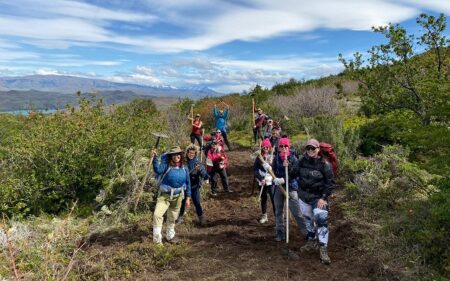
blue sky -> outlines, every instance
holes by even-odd
[[[56,0],[41,1],[31,0],[0,0],[0,76],[18,76],[36,74],[55,74],[97,78],[120,82],[173,87],[206,86],[223,93],[247,91],[257,84],[269,87],[278,82],[284,82],[290,79],[310,79],[337,73],[342,70],[342,65],[336,60],[339,53],[349,56],[356,51],[364,52],[374,45],[381,43],[383,38],[371,31],[371,27],[394,23],[399,23],[410,31],[419,32],[415,19],[421,12],[450,14],[450,1],[438,0],[318,0],[314,1],[296,0],[163,0],[159,1],[147,0],[102,0],[80,1]]]

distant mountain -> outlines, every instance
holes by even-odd
[[[73,94],[79,91],[88,93],[110,91],[130,91],[139,95],[166,96],[171,96],[197,98],[208,96],[221,95],[207,87],[202,86],[198,87],[194,87],[176,88],[168,86],[148,86],[126,83],[119,83],[98,79],[83,78],[79,77],[58,75],[30,75],[32,76],[12,77],[0,77],[0,91],[14,90],[21,91],[33,91],[52,92],[66,94]]]
[[[63,108],[66,104],[73,105],[77,105],[78,101],[78,98],[76,94],[66,94],[51,92],[38,91],[34,90],[24,91],[10,90],[12,91],[0,91],[0,112],[3,112],[34,109],[43,110],[51,109],[50,110]],[[140,95],[130,91],[116,91],[104,91],[98,92],[94,95],[98,98],[102,97],[106,105],[125,103],[135,99],[152,99],[158,107],[165,107],[177,101],[179,97],[173,96],[160,96]],[[92,94],[88,93],[84,93],[83,96],[91,98]]]

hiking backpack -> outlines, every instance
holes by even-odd
[[[332,145],[327,143],[321,142],[320,144],[319,142],[320,150],[319,155],[324,158],[331,164],[334,176],[337,176],[338,168],[338,162],[336,153]]]

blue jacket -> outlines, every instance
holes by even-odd
[[[278,154],[276,156],[272,164],[272,169],[277,178],[286,178],[285,171],[285,167],[283,166],[283,162]],[[295,155],[291,153],[288,158],[289,163],[288,170],[288,174],[290,175],[293,168],[297,165],[298,160]],[[289,179],[289,191],[297,191],[299,187],[296,177],[292,177],[290,176]]]
[[[213,110],[213,114],[215,121],[216,128],[224,132],[228,131],[227,130],[227,124],[228,114],[229,110],[227,109],[224,110],[223,114],[218,111],[216,107],[214,107]]]
[[[201,185],[201,180],[203,179],[205,180],[209,178],[209,176],[205,168],[201,163],[197,157],[196,155],[193,159],[187,159],[187,167],[189,171],[191,187],[191,189],[199,188]],[[201,166],[200,170],[195,169],[196,164],[200,164]]]
[[[179,188],[185,185],[185,197],[191,197],[191,190],[190,177],[188,176],[189,170],[184,166],[182,167],[172,167],[169,171],[164,177],[161,182],[161,185],[171,186],[169,187],[173,188]],[[169,168],[169,161],[159,161],[158,157],[154,157],[153,162],[153,167],[154,171],[157,175],[159,177],[163,176]]]

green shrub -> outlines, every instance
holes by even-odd
[[[84,98],[80,98],[79,108],[72,108],[50,115],[35,114],[30,116],[23,121],[23,129],[14,136],[14,142],[2,147],[0,155],[5,155],[0,161],[0,211],[11,215],[26,214],[38,214],[42,212],[56,213],[66,210],[71,201],[78,200],[80,206],[95,204],[94,200],[100,190],[110,185],[110,179],[116,177],[118,171],[127,161],[127,153],[129,148],[140,149],[149,148],[154,141],[150,137],[153,130],[160,131],[166,124],[164,119],[159,119],[159,114],[151,101],[136,101],[121,107],[113,109],[109,113],[105,113],[102,101],[90,101]],[[125,190],[120,190],[116,184],[113,196],[124,194]],[[166,140],[160,145],[167,146]],[[80,207],[87,210],[91,207]]]

